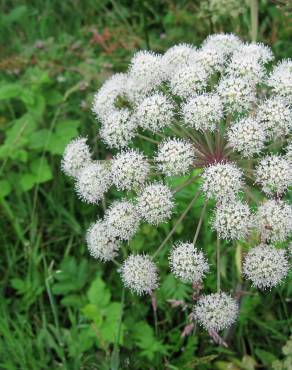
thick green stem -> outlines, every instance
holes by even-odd
[[[251,19],[251,38],[253,42],[256,42],[257,40],[258,28],[258,0],[250,0]]]
[[[221,266],[220,259],[220,240],[217,234],[216,252],[217,266],[217,292],[220,292],[221,288],[221,277],[220,264]]]
[[[199,221],[197,227],[193,241],[193,245],[195,245],[198,237],[199,233],[202,223],[206,208],[207,205],[207,201],[206,201],[202,210],[201,213]]]
[[[201,192],[201,190],[198,190],[194,197],[188,206],[176,222],[172,229],[161,244],[160,245],[155,252],[152,257],[155,258],[159,253],[171,237],[175,231],[180,222],[184,219],[187,214],[192,207],[199,196]]]

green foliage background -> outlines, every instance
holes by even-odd
[[[222,284],[226,290],[249,290],[241,299],[241,316],[235,328],[224,335],[229,344],[228,348],[215,346],[206,333],[196,327],[194,334],[184,338],[180,335],[188,321],[189,311],[170,307],[169,299],[184,300],[188,305],[192,304],[191,287],[179,283],[169,272],[166,253],[172,241],[181,238],[188,241],[193,235],[202,206],[202,199],[198,200],[184,223],[180,225],[160,256],[161,286],[157,293],[157,327],[149,297],[139,298],[123,290],[116,267],[111,264],[101,264],[89,258],[84,241],[84,233],[89,224],[102,214],[103,208],[88,206],[77,200],[72,184],[60,172],[60,157],[66,144],[79,134],[87,136],[98,158],[111,154],[97,139],[97,125],[90,111],[93,94],[107,77],[116,71],[124,71],[135,50],[147,47],[161,52],[175,43],[189,42],[199,45],[208,34],[215,32],[234,32],[245,40],[250,40],[250,13],[248,4],[240,1],[241,10],[221,6],[219,12],[210,11],[209,1],[93,0],[32,0],[28,1],[2,0],[0,19],[0,210],[1,238],[0,291],[0,369],[14,370],[67,369],[239,369],[252,370],[256,368],[272,369],[273,363],[280,369],[291,369],[291,341],[282,349],[290,335],[291,317],[291,286],[287,283],[265,294],[249,288],[241,281],[241,245],[222,248]],[[259,5],[259,21],[258,40],[270,44],[278,59],[292,56],[291,2],[260,0]],[[198,185],[192,185],[176,197],[176,214],[172,222],[157,229],[145,224],[129,246],[128,251],[153,251],[169,232],[179,214],[186,208]],[[215,261],[214,237],[205,218],[198,242],[206,252],[211,261]],[[206,292],[215,290],[215,265],[206,281]],[[107,205],[114,198],[120,195],[112,191],[106,200]]]

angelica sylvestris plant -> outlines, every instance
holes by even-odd
[[[221,239],[233,249],[239,241],[244,248],[242,272],[249,284],[259,289],[271,288],[284,281],[289,269],[288,244],[292,229],[292,208],[287,194],[292,180],[291,156],[292,102],[292,60],[284,60],[274,64],[272,50],[263,44],[245,43],[232,34],[210,35],[199,48],[186,44],[173,46],[162,55],[149,51],[139,51],[134,55],[126,72],[113,75],[95,95],[92,109],[100,126],[99,137],[108,147],[111,159],[97,158],[88,145],[86,138],[77,138],[67,146],[62,162],[63,171],[74,179],[77,194],[82,201],[93,204],[99,203],[112,186],[122,193],[124,198],[113,201],[106,210],[103,218],[94,221],[85,235],[90,255],[104,262],[112,261],[117,265],[123,284],[134,293],[153,295],[154,290],[159,288],[159,269],[157,257],[161,251],[167,249],[169,254],[169,268],[177,279],[192,285],[197,292],[191,317],[213,334],[233,324],[238,316],[239,306],[232,292],[221,291],[220,272]],[[156,226],[170,221],[172,217],[176,218],[173,228],[156,250],[141,254],[132,253],[127,244],[134,236],[143,222]],[[203,244],[197,245],[198,236],[207,211],[208,201],[215,203],[210,226],[217,236],[214,248],[217,258],[217,292],[204,292],[204,278],[216,263],[207,260]],[[169,242],[178,224],[182,222],[201,194],[205,195],[205,202],[192,240],[177,240],[172,247]],[[189,201],[189,205],[181,215],[173,215],[177,192],[198,181],[198,190]],[[172,188],[168,185],[167,177],[184,177],[179,186]],[[153,155],[147,156],[140,149],[144,141],[151,145]]]

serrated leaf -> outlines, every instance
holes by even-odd
[[[46,182],[52,179],[53,175],[47,159],[43,157],[44,158],[38,158],[32,161],[30,165],[31,172],[35,175],[35,181],[37,184],[41,183]]]
[[[19,98],[23,88],[21,85],[13,83],[8,83],[10,84],[2,84],[0,87],[0,100],[8,100],[12,98]]]
[[[109,291],[105,284],[100,277],[97,277],[92,283],[88,291],[87,295],[90,303],[100,307],[104,307],[108,305],[110,301],[111,296]]]
[[[6,197],[8,195],[9,195],[12,189],[10,183],[6,180],[0,180],[0,199],[2,199]]]

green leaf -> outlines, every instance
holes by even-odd
[[[8,195],[9,195],[12,189],[10,183],[6,180],[0,180],[0,199],[2,199],[6,197]]]
[[[23,88],[21,85],[12,83],[8,83],[10,84],[2,84],[2,86],[0,86],[0,100],[8,100],[12,98],[19,98],[22,92]]]
[[[268,366],[272,366],[270,365],[274,362],[273,361],[277,360],[277,357],[273,354],[264,350],[257,348],[256,347],[255,352],[256,356],[260,359],[263,364],[263,365]]]
[[[19,182],[22,190],[24,191],[28,191],[33,188],[36,182],[35,183],[36,178],[34,174],[28,173],[24,173],[26,174],[21,175]]]
[[[100,307],[104,307],[108,305],[111,297],[110,292],[103,281],[100,277],[97,277],[93,282],[91,285],[87,294],[90,303]]]
[[[53,175],[50,167],[48,162],[46,158],[40,158],[33,160],[30,165],[30,168],[32,172],[35,176],[35,181],[37,184],[46,182],[52,179]]]
[[[93,304],[90,303],[88,304],[82,308],[82,313],[89,319],[93,321],[99,327],[101,324],[103,320],[102,317],[101,312],[97,306]]]
[[[82,259],[78,265],[74,257],[68,257],[61,262],[60,270],[55,273],[55,277],[58,281],[53,285],[52,290],[54,294],[61,295],[67,295],[68,293],[80,291],[86,283],[88,274],[88,263],[86,260]]]
[[[46,129],[42,129],[35,132],[30,135],[28,143],[28,147],[31,149],[44,149],[47,144],[48,144],[50,136],[50,130]]]
[[[57,123],[54,133],[51,138],[48,147],[48,151],[49,151],[53,154],[63,154],[65,148],[69,141],[75,137],[78,136],[78,128],[80,125],[80,121],[76,120],[68,120],[64,121],[61,121]]]

